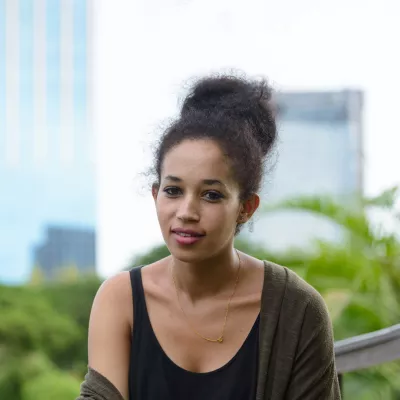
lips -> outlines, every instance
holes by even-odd
[[[178,244],[183,245],[188,245],[193,244],[197,242],[206,235],[199,232],[192,230],[177,228],[176,229],[172,229],[172,232]]]
[[[172,232],[183,237],[201,237],[205,235],[201,233],[193,230],[178,228],[174,229],[172,229]]]

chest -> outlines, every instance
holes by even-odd
[[[258,340],[258,330],[255,326],[260,308],[259,299],[255,296],[240,297],[232,301],[226,321],[226,303],[225,299],[218,300],[212,299],[192,307],[188,306],[184,308],[185,304],[180,304],[171,296],[166,296],[149,293],[146,299],[148,315],[152,330],[162,350],[169,359],[179,367],[187,371],[198,373],[204,373],[217,370],[226,365],[237,355],[246,351],[253,353]],[[222,342],[215,341],[222,336]],[[247,350],[243,348],[247,344]]]

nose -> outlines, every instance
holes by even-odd
[[[176,215],[178,219],[184,222],[194,222],[199,221],[200,217],[199,214],[198,205],[194,197],[192,196],[186,196],[181,199]]]

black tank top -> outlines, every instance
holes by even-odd
[[[206,373],[196,373],[185,370],[174,363],[165,353],[159,343],[153,331],[147,311],[141,275],[141,266],[130,271],[133,298],[134,302],[134,323],[130,361],[129,380],[130,400],[255,400],[256,391],[258,358],[258,345],[259,315],[245,342],[233,358],[226,364],[217,370]]]

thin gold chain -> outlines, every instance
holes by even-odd
[[[178,303],[181,310],[183,314],[187,320],[189,326],[197,336],[209,342],[223,343],[224,338],[225,328],[226,328],[229,312],[231,301],[236,291],[237,286],[239,281],[241,266],[241,259],[237,250],[235,249],[237,256],[239,261],[238,270],[235,283],[234,288],[228,302],[226,309],[223,326],[222,328],[221,335],[216,339],[209,338],[202,335],[190,324],[189,319],[186,314],[180,302],[178,289],[177,287],[175,275],[174,270],[172,265],[171,270],[172,274],[173,282],[175,289]]]

